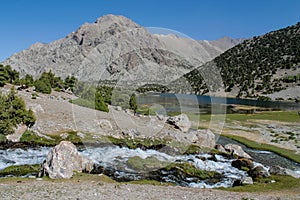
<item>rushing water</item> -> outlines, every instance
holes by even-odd
[[[135,149],[121,148],[117,146],[110,145],[110,146],[87,148],[80,150],[82,154],[88,156],[96,163],[106,168],[113,168],[119,177],[134,176],[133,179],[138,180],[141,172],[130,168],[127,164],[127,160],[132,157],[137,156],[144,159],[148,157],[153,157],[161,161],[172,162],[180,161],[193,163],[195,167],[203,170],[220,172],[219,173],[223,175],[221,181],[216,183],[212,183],[205,181],[196,182],[190,181],[178,181],[169,176],[162,177],[166,182],[173,182],[179,185],[191,187],[204,188],[231,187],[235,179],[241,179],[247,176],[246,172],[239,170],[231,166],[232,160],[218,155],[215,156],[217,161],[210,159],[211,155],[207,154],[191,155],[181,155],[173,156],[154,150],[147,150]],[[0,170],[12,165],[35,164],[43,163],[50,148],[44,147],[39,148],[29,149],[18,149],[0,150]],[[262,165],[256,162],[255,162],[255,165]]]

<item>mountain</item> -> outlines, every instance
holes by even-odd
[[[300,99],[300,22],[295,25],[291,26],[256,37],[246,40],[218,56],[210,62],[184,75],[180,80],[181,84],[177,83],[177,90],[186,93],[207,94],[210,90],[204,80],[203,74],[205,70],[215,68],[215,73],[219,73],[224,88],[228,95],[239,97],[253,97],[257,98],[261,96],[267,96],[273,99]]]
[[[167,82],[186,73],[221,54],[221,53],[239,43],[241,41],[225,38],[215,41],[196,41],[191,39],[178,37],[174,35],[160,35],[150,34],[147,29],[142,27],[126,17],[111,15],[107,15],[98,19],[93,23],[85,23],[79,29],[63,38],[48,44],[37,43],[32,45],[27,49],[13,55],[2,63],[4,65],[10,65],[23,75],[28,74],[33,75],[36,79],[42,72],[50,70],[59,76],[63,78],[69,75],[75,75],[80,81],[92,82],[102,80],[108,80],[131,79],[142,84],[146,82],[157,82],[158,81]]]

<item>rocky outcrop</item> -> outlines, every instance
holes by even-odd
[[[289,169],[284,168],[277,165],[273,166],[272,165],[269,169],[269,173],[275,175],[286,175],[291,176],[295,178],[300,178],[300,175]]]
[[[77,150],[75,145],[68,141],[63,141],[58,145],[56,146],[49,152],[47,157],[43,164],[41,169],[40,176],[48,175],[49,177],[53,179],[66,178],[71,178],[73,175],[74,171],[79,172],[88,172],[92,171],[94,163],[88,158],[80,154]]]
[[[240,42],[238,41],[219,40],[215,42],[209,41],[197,41],[187,38],[181,38],[174,35],[153,35],[147,29],[142,27],[131,20],[122,16],[107,15],[98,19],[93,23],[85,23],[77,30],[71,33],[64,38],[47,44],[39,43],[34,44],[27,49],[13,55],[1,64],[10,65],[23,75],[28,74],[38,77],[42,72],[51,70],[57,75],[63,78],[71,74],[83,81],[115,80],[118,76],[128,72],[140,71],[139,76],[135,76],[137,79],[148,80],[168,79],[170,76],[173,81],[173,76],[180,76],[190,71],[194,66],[198,66],[214,58]]]
[[[169,124],[173,125],[176,128],[184,132],[188,132],[191,126],[191,123],[187,115],[185,114],[181,114],[181,115],[170,117],[168,118],[166,122]]]
[[[251,176],[254,180],[254,178],[258,178],[269,177],[270,175],[268,171],[262,166],[256,166],[256,167],[248,171],[249,176]]]
[[[247,158],[251,159],[251,156],[244,151],[241,146],[234,144],[227,144],[226,146],[225,144],[225,149],[230,153],[234,155],[238,155],[236,156],[243,158]]]

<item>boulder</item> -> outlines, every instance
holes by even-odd
[[[200,129],[196,131],[190,131],[187,135],[187,137],[190,143],[194,144],[201,147],[205,147],[214,148],[216,144],[215,143],[215,136],[211,131],[207,129],[208,130],[202,130]]]
[[[109,120],[101,119],[103,120],[99,120],[98,124],[100,127],[101,128],[105,130],[112,130],[113,128],[111,122]]]
[[[191,126],[191,123],[187,115],[185,114],[181,114],[181,115],[170,117],[168,118],[166,122],[169,124],[173,125],[176,128],[184,132],[188,132]]]
[[[70,142],[68,141],[62,141],[59,145],[55,146],[48,154],[46,159],[42,165],[41,169],[40,176],[48,175],[51,179],[66,178],[70,178],[73,176],[73,172],[75,171],[80,172],[88,172],[92,171],[94,164],[91,159],[88,158],[80,154],[77,150],[76,146]]]
[[[298,174],[293,171],[289,169],[284,168],[277,165],[273,166],[272,165],[269,169],[269,173],[275,175],[286,175],[291,176],[295,178],[300,178],[300,174]]]
[[[248,171],[249,177],[250,175],[253,179],[256,178],[269,177],[270,175],[268,171],[262,166],[258,166]]]
[[[244,177],[241,182],[243,186],[244,185],[253,185],[253,179],[250,177]]]
[[[223,146],[224,145],[218,144],[216,144],[215,147],[215,149],[219,151],[220,152],[224,153],[228,153]]]
[[[253,161],[247,158],[243,158],[239,159],[232,161],[231,165],[236,168],[240,170],[244,170],[247,171],[251,170],[254,166]]]
[[[226,146],[225,144],[225,149],[230,153],[234,155],[237,155],[238,157],[251,159],[251,156],[244,151],[241,146],[234,144],[227,144]]]
[[[250,177],[245,177],[241,179],[238,179],[234,180],[232,187],[240,186],[245,185],[252,185],[254,183],[252,178]]]

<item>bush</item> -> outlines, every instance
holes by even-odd
[[[34,85],[35,87],[36,92],[42,92],[40,93],[50,94],[52,89],[51,90],[51,85],[49,80],[45,78],[41,78],[37,80],[36,80]]]
[[[98,110],[106,112],[110,112],[109,111],[107,104],[104,102],[104,99],[101,93],[97,92],[96,91],[95,98],[95,109]]]
[[[22,98],[16,96],[16,93],[13,87],[10,92],[7,96],[0,93],[0,134],[5,134],[3,135],[12,134],[13,132],[13,127],[15,127],[19,124],[25,124],[29,127],[33,126],[36,120],[34,113],[30,110],[26,110],[26,106],[25,103]]]

